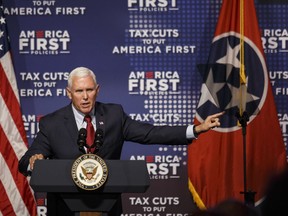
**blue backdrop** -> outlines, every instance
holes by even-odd
[[[138,120],[155,124],[184,125],[192,123],[200,92],[201,78],[195,65],[206,61],[221,5],[221,0],[159,0],[154,2],[146,0],[108,0],[102,1],[82,0],[3,0],[11,42],[13,59],[18,85],[26,132],[30,145],[38,129],[38,122],[40,117],[69,103],[65,91],[68,73],[77,66],[89,67],[96,73],[100,88],[99,101],[106,102],[121,103],[131,117]],[[158,215],[177,216],[188,215],[195,208],[187,186],[186,146],[169,146],[161,145],[145,146],[134,143],[125,143],[121,159],[136,160],[146,160],[151,180],[151,186],[145,194],[124,194],[123,199],[125,215]],[[288,41],[287,23],[288,5],[283,2],[255,1],[255,3],[270,77],[273,89],[284,140],[287,146],[288,126],[288,105],[287,101],[288,89],[287,41]],[[45,215],[46,209],[41,203],[38,208],[39,215]],[[38,200],[44,199],[45,195],[38,194]]]

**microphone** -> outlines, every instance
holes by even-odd
[[[84,153],[85,153],[85,149],[82,147],[86,146],[86,144],[87,130],[85,128],[81,128],[78,133],[78,138],[77,143],[79,147],[79,150]]]
[[[97,129],[95,134],[94,145],[92,146],[95,146],[95,152],[98,152],[100,147],[102,146],[103,142],[103,134],[104,134],[102,129],[98,128]]]

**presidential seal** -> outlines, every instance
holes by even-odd
[[[85,190],[95,190],[99,188],[106,182],[108,175],[108,169],[106,164],[104,160],[100,157],[94,154],[84,154],[76,159],[72,165],[71,175],[73,180],[77,186]]]

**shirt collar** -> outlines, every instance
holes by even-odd
[[[79,126],[83,125],[84,119],[84,117],[85,115],[76,109],[72,103],[72,109],[76,122],[76,123],[79,129]],[[96,123],[96,119],[94,114],[94,110],[93,109],[90,113],[90,115],[92,119],[92,124],[94,125]]]

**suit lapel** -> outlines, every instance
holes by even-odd
[[[68,131],[70,135],[72,140],[75,142],[78,138],[78,131],[76,121],[72,110],[72,106],[71,103],[68,107],[67,105],[67,109],[64,113],[64,124]],[[74,145],[73,141],[72,144]]]
[[[96,108],[95,110],[96,114],[95,112],[96,118],[96,124],[97,128],[98,128],[102,129],[104,138],[105,136],[105,120],[104,113],[101,103],[97,102],[96,102],[95,106]]]

